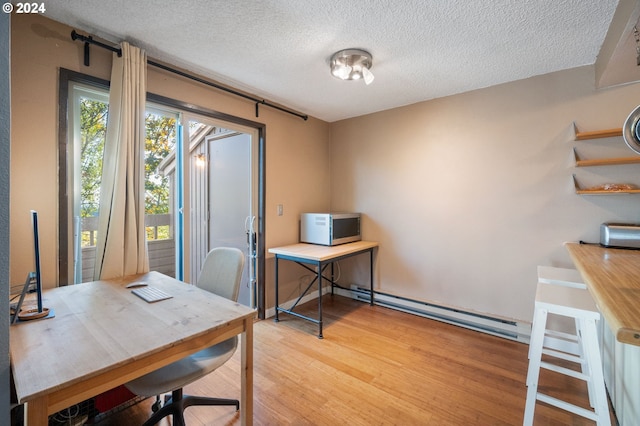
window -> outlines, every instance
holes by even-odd
[[[100,191],[108,113],[108,92],[94,87],[73,83],[70,90],[73,157],[73,215],[75,219],[74,240],[74,282],[84,282],[93,280],[93,274],[98,226]],[[145,221],[151,270],[157,270],[171,276],[175,276],[175,254],[174,229],[172,217],[173,209],[173,180],[165,170],[167,164],[175,155],[179,113],[148,103],[146,115],[145,168]]]
[[[148,93],[146,121],[146,221],[150,268],[188,282],[195,282],[201,262],[210,248],[220,245],[236,246],[246,253],[244,281],[240,291],[240,303],[257,307],[259,318],[264,318],[264,230],[265,128],[263,124]],[[60,69],[59,138],[59,285],[92,280],[97,226],[90,223],[98,215],[102,157],[108,113],[108,90],[109,82],[65,69]],[[239,207],[238,200],[246,200],[245,207]]]
[[[173,239],[174,234],[171,220],[174,185],[172,174],[167,173],[166,169],[167,163],[175,158],[175,152],[177,137],[178,113],[164,110],[151,105],[147,108],[146,117],[145,166],[145,204],[147,240],[153,241]]]

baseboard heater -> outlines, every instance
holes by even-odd
[[[530,325],[518,322],[465,311],[453,308],[393,295],[386,293],[374,291],[374,303],[378,305],[462,327],[528,344],[530,336]],[[335,289],[336,293],[364,302],[370,303],[370,289],[352,285],[349,289],[345,288]]]

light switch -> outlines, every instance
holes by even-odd
[[[283,206],[282,204],[278,204],[277,207],[277,215],[279,216],[283,216]]]

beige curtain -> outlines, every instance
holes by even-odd
[[[109,107],[100,196],[100,211],[94,279],[105,279],[145,272],[149,270],[145,228],[145,181],[144,158],[145,127],[146,77],[146,52],[125,42],[121,46],[122,54],[120,58],[114,52],[109,99]]]

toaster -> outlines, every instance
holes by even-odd
[[[618,247],[625,248],[640,249],[640,225],[636,224],[606,223],[602,223],[600,229],[600,245],[607,247]]]

